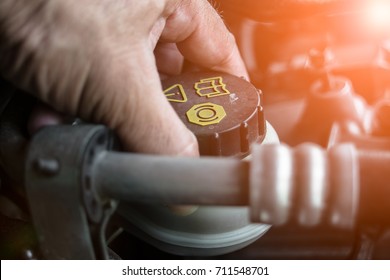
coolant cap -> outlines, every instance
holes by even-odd
[[[214,72],[196,72],[194,73],[186,73],[163,81],[162,83],[165,95],[172,105],[181,119],[196,136],[198,140],[200,153],[201,155],[224,156],[246,156],[249,152],[250,144],[256,141],[260,141],[264,138],[265,132],[265,121],[259,92],[252,84],[245,80],[229,74]]]

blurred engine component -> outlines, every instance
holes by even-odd
[[[182,119],[198,138],[202,155],[219,157],[195,159],[180,159],[126,154],[110,151],[115,145],[108,131],[99,126],[66,126],[43,130],[29,144],[25,126],[31,101],[26,99],[6,83],[0,85],[0,136],[1,190],[0,194],[1,233],[13,245],[0,250],[3,258],[122,258],[130,259],[187,258],[203,257],[225,259],[390,259],[389,197],[390,107],[390,1],[348,0],[279,0],[267,1],[245,0],[214,1],[231,31],[235,34],[254,86],[239,78],[219,73],[186,73],[163,82],[164,93]],[[185,216],[176,215],[164,205],[199,205],[196,211]],[[265,145],[279,141],[287,145]]]

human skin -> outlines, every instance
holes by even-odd
[[[247,78],[247,73],[234,39],[228,31],[219,15],[206,0],[77,0],[0,0],[0,72],[3,77],[30,93],[55,110],[68,115],[77,116],[88,121],[105,124],[118,134],[126,150],[134,152],[188,156],[198,156],[198,148],[196,138],[179,119],[162,92],[160,77],[179,73],[184,59],[195,65],[217,71],[221,71]],[[46,110],[36,110],[33,116],[33,129],[48,123],[61,122],[61,117]]]

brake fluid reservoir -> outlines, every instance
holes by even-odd
[[[215,72],[199,72],[183,74],[166,80],[162,83],[165,96],[174,108],[181,119],[196,136],[198,141],[201,156],[223,156],[244,158],[250,155],[250,145],[255,142],[262,143],[273,143],[278,142],[278,138],[274,130],[265,120],[261,102],[261,93],[251,84],[246,80],[228,74]],[[253,242],[268,230],[269,225],[259,224],[250,224],[249,219],[249,210],[245,207],[198,207],[196,211],[189,215],[183,216],[175,214],[166,206],[159,206],[124,204],[119,210],[129,223],[127,228],[140,238],[163,250],[174,254],[198,256],[207,256],[223,254],[239,249]],[[213,170],[206,174],[196,174],[200,176],[213,176]]]

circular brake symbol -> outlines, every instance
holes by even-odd
[[[204,103],[195,105],[188,110],[186,114],[188,119],[191,123],[203,126],[205,126],[219,123],[226,115],[224,108],[220,105],[208,102],[209,103]]]

